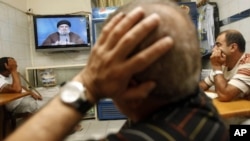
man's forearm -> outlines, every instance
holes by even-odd
[[[17,92],[21,92],[22,89],[21,82],[19,75],[20,74],[16,71],[12,71],[14,72],[11,72],[12,78],[12,82],[13,80],[12,84],[12,88]]]
[[[69,106],[65,106],[60,100],[59,97],[55,97],[50,103],[47,104],[50,106],[46,106],[40,110],[37,114],[33,115],[29,120],[6,139],[6,141],[21,140],[25,140],[30,141],[28,140],[41,141],[50,141],[63,140],[63,138],[69,134],[81,119],[82,115],[80,114],[75,110]],[[32,130],[32,133],[28,132]]]
[[[214,82],[215,90],[218,95],[219,100],[221,99],[225,99],[223,98],[227,97],[226,94],[227,81],[224,77],[223,74],[217,74],[219,75],[215,75],[214,78]]]
[[[203,80],[199,82],[199,85],[201,89],[205,91],[209,89],[209,87],[204,80]]]

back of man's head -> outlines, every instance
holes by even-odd
[[[169,50],[166,54],[142,72],[135,74],[133,78],[139,83],[148,80],[153,80],[157,82],[157,86],[151,94],[151,98],[164,99],[171,100],[176,100],[184,97],[188,95],[193,93],[197,88],[200,75],[201,59],[200,57],[199,44],[196,31],[194,24],[190,18],[190,16],[175,3],[167,0],[136,0],[118,9],[116,13],[120,11],[127,13],[137,6],[141,6],[144,10],[147,16],[153,13],[157,13],[161,18],[160,26],[141,42],[131,55],[135,54],[141,50],[147,47],[153,43],[157,40],[163,37],[168,36],[172,37],[174,41],[174,47]]]

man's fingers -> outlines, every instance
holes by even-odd
[[[133,73],[139,72],[143,70],[159,58],[163,55],[170,49],[172,48],[174,43],[173,44],[173,39],[170,37],[165,37],[159,40],[155,43],[149,47],[143,50],[136,54],[130,59],[128,61],[123,67],[127,69],[128,70],[132,70],[131,73],[135,74]],[[139,64],[141,65],[138,65]]]
[[[122,58],[120,59],[127,58],[128,54],[130,54],[130,53],[149,33],[158,26],[160,22],[160,18],[159,15],[155,14],[152,14],[141,21],[134,26],[130,31],[125,34],[123,38],[118,42],[117,46],[118,47],[114,49],[114,53],[116,56]]]
[[[116,47],[117,42],[122,38],[125,33],[130,32],[129,29],[132,27],[139,21],[143,18],[144,14],[144,12],[142,8],[140,7],[138,7],[133,10],[120,19],[120,21],[115,24],[116,25],[112,24],[113,26],[112,28],[111,25],[106,26],[103,28],[104,34],[105,32],[108,33],[106,36],[105,46],[109,49]]]
[[[123,13],[119,13],[113,17],[110,21],[111,22],[106,23],[108,24],[104,26],[101,33],[100,32],[99,40],[99,44],[103,44],[107,39],[107,37],[110,32],[114,27],[115,25],[119,23],[119,21],[126,15]]]

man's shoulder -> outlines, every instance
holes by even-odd
[[[71,32],[70,31],[69,36],[75,36],[80,37],[77,33]]]
[[[244,57],[249,58],[250,58],[250,53],[246,53],[245,52]]]
[[[57,32],[53,32],[55,33],[52,33],[48,36],[59,36],[59,33]]]
[[[50,34],[47,36],[47,40],[49,38],[54,38],[57,37],[55,38],[59,37],[59,33],[57,32],[55,32]]]
[[[250,53],[245,53],[241,58],[239,63],[240,65],[245,64],[250,64]]]

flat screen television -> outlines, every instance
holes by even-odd
[[[85,14],[87,15],[37,15],[33,16],[34,29],[35,45],[35,50],[38,51],[56,52],[57,51],[74,51],[79,50],[90,49],[92,43],[91,42],[91,26],[90,28],[91,22],[91,18],[90,14]]]

